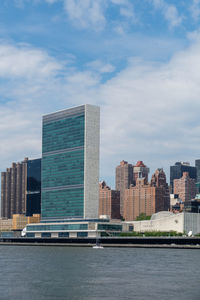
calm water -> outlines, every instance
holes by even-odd
[[[24,299],[28,300],[37,299],[67,299],[71,300],[76,299],[90,300],[103,299],[107,300],[122,299],[182,299],[200,299],[200,250],[153,249],[115,248],[96,249],[88,248],[16,246],[0,246],[0,299]]]

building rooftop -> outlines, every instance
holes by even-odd
[[[138,161],[135,166],[136,167],[146,167],[143,162],[144,161]]]
[[[174,213],[167,211],[163,211],[156,213],[151,216],[151,220],[155,220],[164,218],[172,216],[174,216]]]

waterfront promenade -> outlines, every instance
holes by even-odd
[[[181,248],[186,249],[186,248],[190,249],[194,248],[195,249],[200,249],[200,237],[104,237],[99,239],[102,246],[107,247],[133,247],[138,248],[136,247],[147,248]],[[69,246],[90,247],[96,243],[96,238],[33,238],[19,237],[17,238],[0,238],[0,245],[19,245],[23,246],[27,245],[40,246]]]

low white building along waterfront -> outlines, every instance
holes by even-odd
[[[26,228],[26,237],[45,238],[64,238],[62,237],[71,238],[80,238],[87,237],[92,238],[101,237],[118,236],[122,230],[122,223],[113,223],[108,220],[95,219],[93,220],[67,220],[60,222],[55,221],[55,222],[42,223],[29,225]]]
[[[196,213],[190,213],[186,212],[174,214],[175,213],[164,211],[153,214],[150,220],[138,221],[134,221],[124,222],[124,229],[125,231],[132,226],[133,231],[138,232],[158,232],[158,231],[162,232],[166,232],[175,231],[178,233],[189,234],[187,233],[192,232],[193,235],[200,233],[200,214]]]

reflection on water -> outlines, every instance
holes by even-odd
[[[72,299],[90,300],[103,299],[107,300],[122,299],[134,299],[138,300],[145,299],[200,299],[200,282],[199,278],[200,268],[200,250],[166,249],[148,249],[126,248],[106,248],[102,249],[65,247],[19,246],[0,246],[0,268],[1,272],[0,285],[0,299],[24,299],[28,300],[59,299]]]

